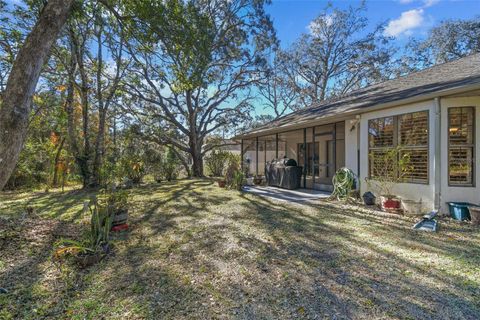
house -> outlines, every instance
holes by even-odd
[[[241,142],[243,161],[252,174],[263,175],[266,162],[276,158],[286,157],[295,159],[303,168],[302,187],[323,190],[332,190],[332,177],[338,168],[347,167],[357,174],[361,195],[369,188],[365,180],[375,176],[376,169],[375,156],[400,145],[402,151],[409,154],[412,170],[401,183],[395,185],[394,190],[396,195],[408,200],[421,201],[425,210],[440,209],[444,212],[448,209],[445,202],[458,201],[480,204],[480,160],[480,120],[480,54],[475,54],[401,77],[354,91],[344,96],[328,100],[287,115],[236,137]]]

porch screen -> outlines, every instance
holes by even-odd
[[[474,115],[475,109],[472,107],[456,107],[448,109],[448,133],[449,137],[448,142],[448,155],[449,185],[458,186],[474,186]]]
[[[417,112],[375,119],[369,121],[369,151],[370,157],[369,174],[372,179],[379,175],[381,162],[380,160],[387,151],[399,146],[400,148],[400,156],[408,153],[409,159],[409,165],[411,169],[408,174],[404,177],[405,182],[414,183],[428,183],[428,156],[429,150],[428,146],[429,138],[429,130],[428,111]]]

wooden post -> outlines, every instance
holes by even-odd
[[[306,133],[307,129],[305,127],[303,131],[304,141],[304,145],[303,143],[304,148],[303,152],[304,158],[303,179],[303,187],[306,188],[306,184],[307,168],[307,144]]]
[[[315,158],[316,154],[315,152],[316,148],[315,143],[315,127],[313,127],[312,130],[312,143],[313,147],[312,164],[312,189],[314,189],[315,179]]]
[[[278,153],[279,139],[278,140],[279,136],[277,132],[276,137],[276,159],[278,159]]]
[[[258,135],[256,138],[256,174],[258,177],[258,166],[259,160],[258,162],[259,158],[258,160],[259,151],[258,153],[259,149],[258,151],[259,142]]]
[[[336,148],[336,143],[337,137],[336,133],[337,129],[337,123],[334,123],[333,138],[333,171],[332,178],[335,174],[337,170],[336,163],[336,153],[337,155]]]
[[[240,163],[241,167],[241,171],[244,172],[244,166],[245,168],[244,163],[244,141],[242,138],[241,143],[241,159]]]

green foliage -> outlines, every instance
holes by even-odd
[[[393,196],[393,189],[395,185],[404,181],[406,176],[407,176],[412,172],[413,168],[411,164],[410,155],[402,151],[400,146],[395,148],[389,149],[380,154],[378,153],[373,153],[369,154],[370,161],[374,166],[374,175],[370,179],[366,179],[369,188],[376,191],[385,196]]]
[[[107,206],[103,206],[99,205],[97,198],[93,197],[89,204],[89,210],[91,214],[90,225],[90,229],[82,240],[79,241],[70,239],[61,239],[56,244],[57,248],[54,253],[54,257],[57,259],[61,259],[66,256],[82,254],[91,254],[99,252],[104,252],[104,247],[109,244],[109,236],[112,225],[113,217],[113,211]]]
[[[140,183],[145,175],[145,169],[144,165],[143,160],[140,156],[136,155],[132,155],[131,157],[123,157],[121,160],[121,170],[122,176],[127,178],[134,183]]]
[[[233,185],[235,177],[237,174],[237,172],[240,172],[240,164],[241,160],[240,155],[237,155],[230,153],[228,160],[228,163],[225,176],[226,184],[229,188]]]
[[[333,183],[334,189],[332,193],[331,198],[338,200],[347,201],[350,197],[351,191],[353,190],[353,186],[355,182],[355,175],[352,170],[344,167],[339,169],[336,173],[333,178]]]
[[[124,190],[113,190],[109,191],[105,190],[102,190],[98,199],[99,204],[103,207],[107,207],[113,213],[126,208],[128,205],[128,201],[129,195],[128,191]]]
[[[98,203],[96,198],[91,200],[91,204],[89,207],[91,214],[91,222],[89,238],[88,240],[90,248],[97,250],[103,245],[108,244],[109,240],[109,233],[112,226],[113,214],[108,206],[100,206]]]
[[[245,176],[243,172],[240,170],[238,170],[234,172],[232,182],[230,186],[229,187],[233,189],[241,191],[244,184],[244,180]]]
[[[180,165],[180,161],[178,157],[174,151],[172,147],[168,147],[167,150],[166,154],[162,162],[162,165],[160,171],[162,176],[168,181],[174,180],[178,177],[178,173],[180,169],[179,167]]]
[[[216,177],[222,176],[228,161],[231,153],[227,151],[221,150],[213,150],[210,154],[206,156],[204,160],[206,168],[207,168],[210,175]]]

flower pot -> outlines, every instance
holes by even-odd
[[[226,181],[224,180],[218,180],[217,183],[218,181],[218,186],[221,188],[225,188],[226,186]]]
[[[253,177],[248,177],[250,178],[246,178],[246,185],[252,186],[254,184]]]
[[[401,204],[401,200],[393,196],[381,196],[381,205],[383,210],[390,211],[395,211],[398,209],[400,209]]]
[[[364,203],[365,205],[369,206],[371,205],[375,205],[375,202],[376,198],[374,194],[372,192],[368,191],[369,192],[364,193],[362,197],[363,197]]]
[[[255,185],[261,185],[263,180],[263,178],[259,177],[255,177],[253,180],[253,181]]]
[[[468,208],[469,210],[472,224],[476,225],[480,225],[480,206],[469,206]]]
[[[420,201],[408,200],[406,199],[401,201],[402,205],[402,208],[406,214],[414,215],[421,214],[422,212],[422,203],[421,199]]]

